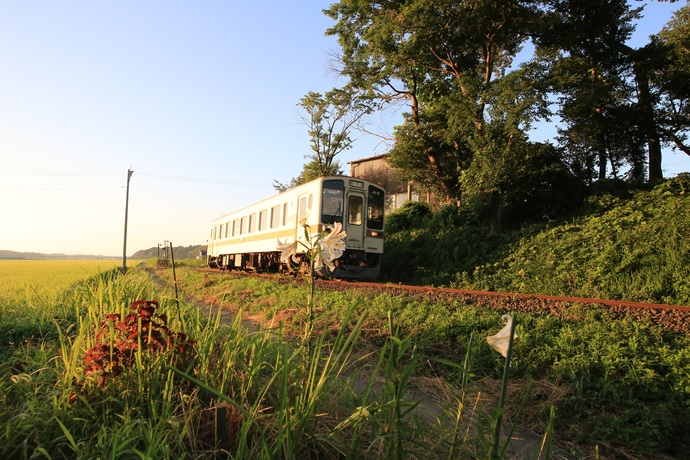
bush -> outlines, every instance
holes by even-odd
[[[502,291],[646,301],[658,303],[686,304],[690,302],[690,219],[690,174],[682,174],[672,180],[666,181],[649,190],[644,187],[633,190],[627,184],[615,183],[602,184],[601,188],[614,190],[616,194],[604,193],[590,196],[578,217],[566,222],[549,220],[527,224],[514,221],[504,227],[513,229],[497,237],[489,237],[487,228],[481,224],[472,202],[461,206],[444,206],[433,212],[426,203],[408,203],[389,218],[382,278],[396,282],[455,285],[459,287]]]
[[[388,216],[386,220],[386,228],[388,232],[397,232],[405,230],[410,230],[416,228],[422,228],[428,223],[428,219],[432,216],[432,210],[430,205],[425,202],[412,202],[408,201],[396,211]]]

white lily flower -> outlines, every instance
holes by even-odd
[[[341,222],[328,227],[331,232],[314,235],[311,238],[308,233],[306,222],[304,222],[305,232],[305,239],[310,240],[307,256],[312,260],[314,270],[318,270],[324,266],[332,270],[334,267],[333,261],[341,256],[345,249],[345,242],[346,232],[343,231]],[[296,241],[292,243],[282,242],[278,238],[277,242],[278,248],[281,252],[280,259],[281,263],[289,263],[291,258],[296,263],[300,262],[296,256],[300,242]]]
[[[502,316],[502,320],[506,321],[506,325],[495,335],[487,337],[487,341],[489,345],[497,351],[505,358],[507,358],[508,348],[509,345],[511,328],[512,328],[513,319],[510,315],[506,314]],[[515,338],[518,336],[514,333],[513,337]]]
[[[333,225],[328,225],[331,231],[322,238],[320,245],[323,251],[327,252],[331,261],[340,257],[343,253],[345,249],[345,241],[346,233],[342,228],[342,223],[336,223]]]
[[[324,250],[319,250],[315,249],[314,254],[314,269],[317,270],[321,269],[324,265],[330,270],[334,269],[334,265],[331,258],[329,256]]]
[[[288,264],[290,261],[290,257],[296,264],[299,260],[296,258],[296,254],[298,246],[298,242],[296,241],[292,243],[287,242],[283,243],[278,239],[277,241],[278,245],[277,249],[281,251],[280,262]]]

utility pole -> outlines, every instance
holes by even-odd
[[[127,179],[126,194],[125,221],[124,219],[124,236],[123,251],[122,272],[125,273],[127,269],[126,264],[126,257],[127,235],[128,212],[129,190],[129,186],[131,177],[133,173],[132,169],[128,169]]]

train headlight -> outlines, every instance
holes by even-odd
[[[366,232],[367,237],[378,238],[383,238],[383,233],[382,231],[372,230],[367,230],[367,234]]]

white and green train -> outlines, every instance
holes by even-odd
[[[320,272],[321,276],[337,278],[371,279],[379,275],[383,250],[385,194],[382,188],[368,181],[344,176],[331,176],[320,178],[278,194],[215,220],[211,223],[207,254],[207,264],[214,268],[259,271],[276,270],[291,271],[295,268],[281,263],[278,242],[292,242],[304,239],[304,223],[309,226],[311,235],[327,230],[328,226],[340,222],[346,234],[343,256],[334,261],[335,269]],[[304,263],[304,253],[298,251],[297,258]]]

